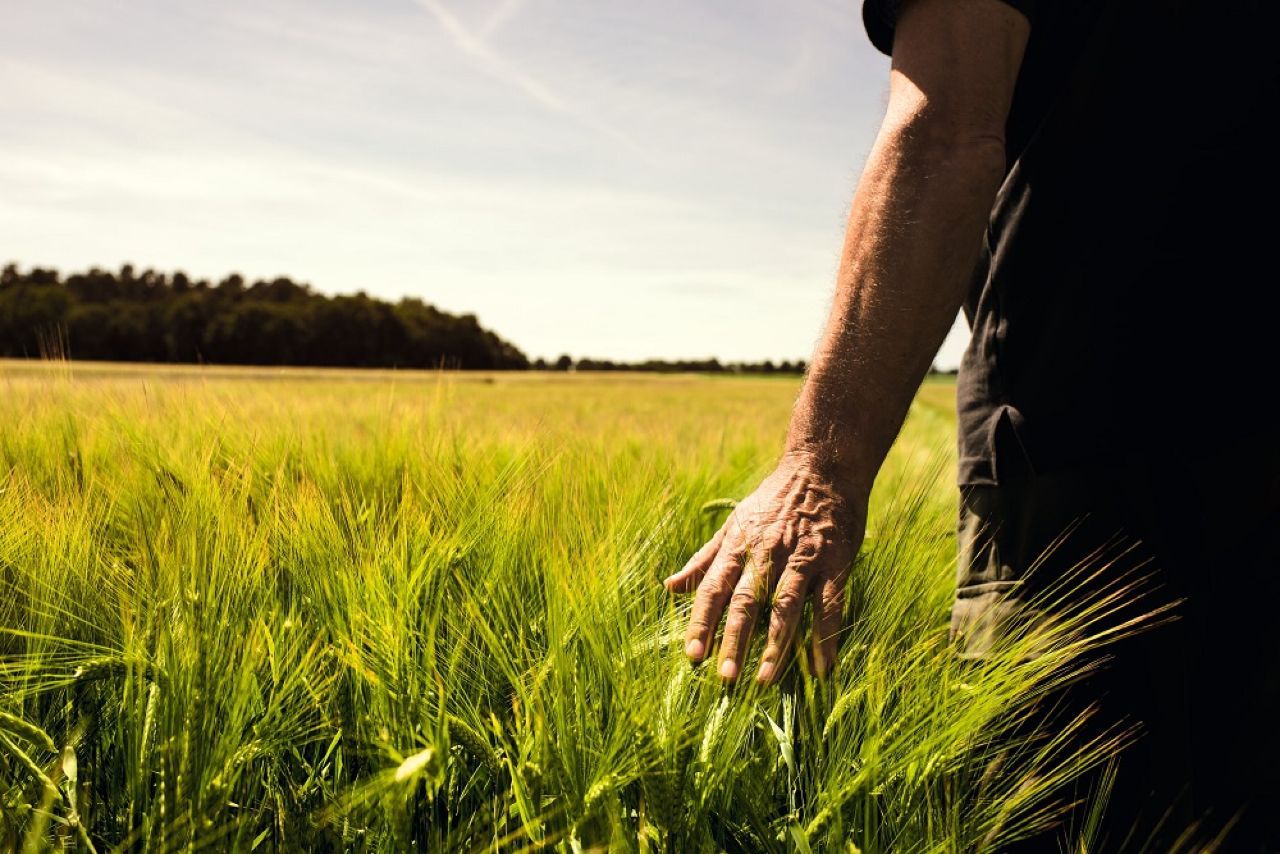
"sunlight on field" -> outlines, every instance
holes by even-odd
[[[0,363],[0,648],[3,653],[0,731],[0,838],[46,848],[63,839],[149,851],[204,844],[233,848],[391,850],[609,846],[625,850],[791,849],[884,851],[984,849],[1044,822],[1048,793],[1086,759],[1016,754],[998,778],[976,785],[1007,714],[1061,674],[1069,649],[1028,664],[1020,651],[963,673],[945,641],[953,571],[953,386],[943,381],[925,386],[874,496],[868,542],[853,574],[848,632],[835,678],[818,683],[798,659],[779,689],[723,688],[713,672],[691,669],[679,651],[680,609],[658,586],[719,523],[701,504],[746,493],[777,455],[799,381],[793,378],[288,371]]]

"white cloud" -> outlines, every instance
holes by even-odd
[[[0,112],[0,234],[13,261],[69,268],[125,262],[183,268],[198,276],[289,274],[329,291],[365,290],[392,297],[414,294],[453,310],[472,311],[534,355],[807,357],[826,309],[848,196],[883,102],[884,64],[860,38],[855,11],[816,0],[787,5],[751,0],[725,8],[667,0],[642,5],[613,0],[499,0],[483,9],[419,0],[352,5],[326,0],[188,6],[142,0],[117,14],[87,13],[67,0],[25,5],[0,34]]]
[[[473,33],[439,0],[413,0],[416,4],[430,13],[448,36],[457,49],[477,63],[487,74],[511,86],[545,109],[568,118],[582,126],[609,138],[639,154],[643,153],[642,149],[625,134],[601,122],[520,68],[493,48],[482,35]]]

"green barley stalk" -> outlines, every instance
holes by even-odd
[[[903,852],[992,850],[1051,821],[1055,792],[1120,749],[1114,742],[1047,754],[1027,749],[984,783],[994,729],[1070,675],[1099,615],[1127,602],[1125,590],[1103,591],[1067,625],[975,670],[963,668],[947,645],[946,618],[954,587],[951,388],[926,385],[929,415],[906,424],[871,499],[869,537],[851,570],[849,619],[835,675],[818,682],[796,661],[779,689],[721,685],[712,668],[691,668],[679,647],[690,604],[654,583],[705,541],[708,516],[737,506],[714,496],[747,494],[774,461],[795,388],[779,381],[580,378],[553,383],[505,374],[477,384],[470,375],[224,372],[81,366],[70,376],[50,376],[38,366],[0,363],[0,680],[6,700],[0,719],[0,835],[48,851],[60,826],[86,850],[458,850],[613,849]],[[67,771],[40,761],[68,730],[77,732],[75,804],[57,791]]]

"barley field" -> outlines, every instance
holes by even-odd
[[[798,384],[796,378],[288,371],[0,362],[0,849],[347,851],[716,851],[965,852],[997,849],[1054,818],[1067,782],[1115,748],[1069,753],[1059,737],[1009,737],[1033,700],[1069,676],[1089,618],[1028,641],[1045,653],[1032,657],[1018,644],[984,662],[959,662],[947,642],[947,614],[954,587],[953,386],[926,383],[872,497],[868,538],[854,568],[845,637],[835,675],[818,681],[798,658],[777,687],[723,686],[711,667],[691,668],[679,649],[687,600],[670,597],[659,585],[724,519],[708,502],[745,495],[775,461]],[[1004,752],[1000,774],[986,773],[998,747]]]

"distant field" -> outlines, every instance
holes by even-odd
[[[945,642],[954,560],[952,383],[926,383],[872,500],[870,537],[853,575],[849,629],[835,678],[814,682],[797,662],[779,689],[723,688],[711,670],[690,669],[679,649],[681,608],[658,585],[721,521],[700,509],[707,500],[744,495],[774,461],[798,385],[797,378],[309,371],[0,362],[0,847],[48,848],[65,842],[107,849],[446,850],[516,849],[990,851],[1045,819],[1049,793],[1085,759],[1016,754],[997,777],[978,784],[1007,714],[1060,674],[1063,656],[1028,664],[1018,653],[963,672]]]

